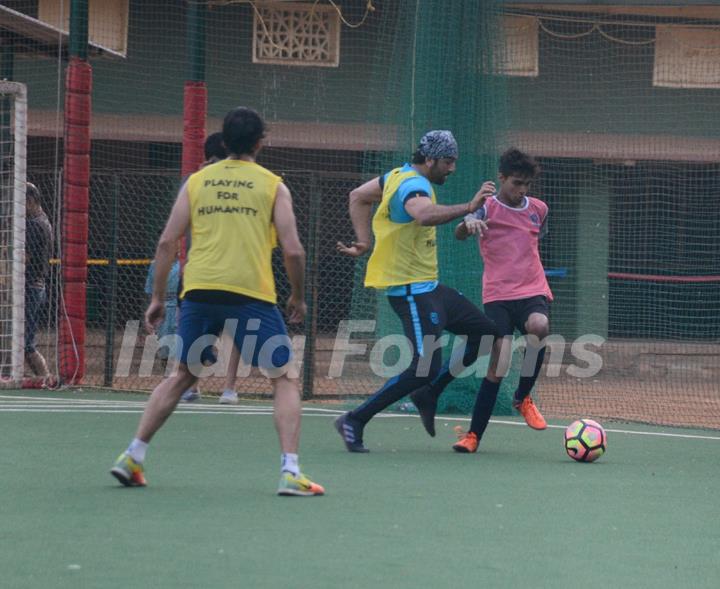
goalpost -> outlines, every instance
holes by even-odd
[[[27,114],[27,94],[25,85],[17,82],[0,81],[0,371],[3,384],[17,384],[22,381],[24,368],[25,296],[25,221]]]

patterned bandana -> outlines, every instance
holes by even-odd
[[[428,132],[421,138],[418,151],[428,159],[453,158],[458,158],[458,148],[456,140],[450,131],[446,130],[434,130]]]

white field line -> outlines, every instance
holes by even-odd
[[[0,413],[7,412],[19,413],[26,412],[44,412],[51,413],[56,412],[73,413],[134,413],[138,414],[142,413],[143,409],[134,407],[81,407],[83,408],[61,406],[45,407],[41,406],[21,407],[6,407],[0,406]],[[242,408],[236,408],[219,410],[209,407],[198,406],[190,408],[179,408],[173,413],[178,414],[192,413],[215,414],[219,414],[270,415],[274,413],[271,409],[257,410],[250,410]],[[326,414],[313,412],[312,409],[307,409],[302,412],[308,415],[326,417]]]
[[[88,409],[84,410],[55,408],[34,408],[28,409],[6,408],[0,408],[0,413],[82,413],[86,414],[90,413],[105,414],[140,414],[143,412],[139,409],[124,409],[120,408],[114,409]],[[192,411],[179,411],[175,414],[194,414],[217,415],[218,412],[198,410]],[[234,414],[241,415],[272,415],[272,411],[262,412],[253,412],[235,411]]]
[[[633,430],[605,428],[606,432],[634,435],[643,435],[661,437],[666,437],[688,439],[696,439],[720,441],[720,436],[716,436],[692,434],[681,434],[666,432],[649,432]],[[489,423],[504,425],[528,427],[523,421],[512,421],[495,419],[491,419]],[[438,420],[466,422],[470,422],[470,418],[439,416]],[[375,417],[416,417],[416,415],[394,414],[380,414]],[[547,428],[564,430],[567,426],[563,425],[552,425],[548,424]]]
[[[70,398],[37,397],[27,396],[6,396],[0,395],[0,403],[30,402],[31,403],[69,403],[77,405],[87,404],[120,405],[136,404],[140,405],[144,405],[146,401],[111,400],[74,399]]]
[[[147,401],[124,401],[33,397],[29,396],[8,396],[0,395],[0,413],[10,412],[89,413],[141,413]],[[176,412],[182,414],[201,414],[206,415],[219,414],[258,415],[272,415],[272,406],[244,405],[233,405],[215,406],[205,403],[178,405]],[[607,432],[613,433],[673,438],[720,441],[720,436],[693,434],[683,434],[667,432],[654,432],[623,429],[606,428]],[[308,407],[303,407],[303,416],[334,417],[344,413],[344,410]],[[417,418],[417,414],[393,413],[380,413],[375,418]],[[491,418],[490,423],[504,425],[527,427],[523,421],[513,421]],[[456,417],[438,416],[438,420],[462,422],[470,422],[468,417]],[[567,426],[561,425],[548,425],[548,428],[563,430]]]
[[[61,408],[72,409],[79,411],[83,411],[87,409],[106,409],[110,411],[114,409],[136,409],[140,411],[144,410],[144,404],[137,405],[131,404],[106,405],[104,404],[89,404],[75,405],[71,403],[54,403],[50,404],[36,403],[17,403],[5,404],[0,401],[0,409],[4,408],[31,409],[41,408],[48,409],[57,409]],[[187,405],[178,405],[177,410],[181,411],[186,410],[191,410],[195,408],[218,412],[225,412],[232,411],[238,408],[247,411],[272,411],[272,407],[260,407],[230,406],[224,405],[216,406],[204,404],[199,404]]]

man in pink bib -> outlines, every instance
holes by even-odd
[[[552,296],[539,255],[539,241],[546,232],[547,204],[527,194],[531,183],[540,170],[534,159],[513,147],[501,155],[499,166],[499,188],[476,212],[467,215],[455,230],[456,239],[463,240],[476,235],[484,266],[482,295],[485,315],[494,321],[501,336],[512,336],[516,329],[528,339],[518,388],[514,396],[513,405],[523,416],[530,427],[540,430],[547,428],[545,420],[533,402],[530,394],[542,366],[545,350],[543,341],[549,332],[549,306]],[[491,416],[502,378],[496,364],[491,362],[474,407],[470,428],[453,447],[457,452],[475,452]],[[420,411],[426,430],[434,418],[434,408],[443,389],[452,379],[452,374],[448,373],[438,376],[431,388],[422,389],[410,396]]]

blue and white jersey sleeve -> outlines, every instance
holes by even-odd
[[[487,211],[485,203],[484,205],[472,213],[468,214],[465,218],[471,217],[475,219],[484,220],[487,218]]]
[[[405,203],[410,196],[415,195],[430,197],[432,190],[430,183],[425,177],[418,176],[408,178],[402,182],[400,186],[392,198],[389,207],[391,221],[398,223],[409,223],[414,219],[409,215],[405,209]]]
[[[547,235],[549,231],[548,224],[548,214],[546,214],[542,222],[540,229],[539,235],[539,239],[543,239]]]

